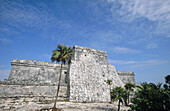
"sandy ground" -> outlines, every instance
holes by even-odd
[[[81,103],[65,102],[58,102],[57,105],[58,108],[62,110],[60,111],[117,111],[117,103],[111,103],[113,104],[107,103]],[[20,101],[10,102],[6,101],[6,102],[0,104],[0,111],[51,111],[51,107],[53,106],[53,103],[46,104],[40,103],[36,102],[38,103],[32,102],[18,102]],[[127,111],[128,109],[128,107],[122,106],[121,107],[121,111]]]

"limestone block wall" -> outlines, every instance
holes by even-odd
[[[107,60],[107,54],[105,51],[101,51],[93,49],[78,46],[74,46],[74,51],[72,59],[72,62],[69,68],[68,77],[69,75],[69,97],[70,101],[75,101],[84,102],[82,101],[91,102],[109,102],[110,100],[110,94],[109,87],[106,83],[105,80],[112,79],[113,81],[113,86],[122,86],[123,84],[118,75],[114,67],[115,66],[108,65]]]
[[[42,86],[36,85],[8,85],[0,84],[0,97],[41,97],[39,96],[47,97],[51,97],[51,98],[55,97],[56,92],[57,88],[57,86],[53,86],[43,85],[45,86],[41,85]],[[61,86],[61,91],[60,91],[62,96],[65,96],[65,92],[67,91],[67,87],[63,86]]]
[[[12,68],[9,77],[7,81],[13,84],[46,84],[55,85],[57,84],[60,71],[60,64],[51,63],[47,62],[43,62],[31,60],[21,60],[15,59],[11,62]],[[66,75],[65,72],[67,72],[67,66],[65,66],[63,67],[62,78],[62,85],[66,85],[65,81],[67,81],[64,79]]]
[[[123,82],[125,84],[129,82],[136,84],[134,83],[136,83],[135,80],[135,76],[134,72],[124,71],[117,71],[118,74],[120,78]]]
[[[57,86],[55,85],[56,86],[48,85],[12,85],[0,84],[0,99],[3,98],[26,98],[30,101],[39,101],[40,98],[44,100],[54,100],[56,94]],[[66,91],[67,93],[67,88],[66,86],[62,86],[60,87],[59,98],[57,99],[62,100],[67,100],[68,98]]]
[[[37,61],[31,60],[21,60],[15,59],[11,62],[12,68],[8,79],[4,81],[0,81],[0,98],[9,97],[24,97],[35,98],[39,97],[54,98],[57,90],[57,86],[59,77],[60,70],[60,66],[59,64],[44,62]],[[66,80],[67,66],[64,66],[63,69],[62,74],[61,85],[59,95],[61,98],[59,99],[67,99],[67,85]]]
[[[109,64],[108,65],[108,74],[106,79],[108,80],[112,80],[112,86],[110,87],[114,88],[116,86],[120,87],[124,87],[124,84],[117,73],[117,72],[114,66]]]

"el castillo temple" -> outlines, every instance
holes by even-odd
[[[124,86],[124,84],[128,82],[135,83],[135,77],[134,72],[124,71],[117,71],[113,65],[108,64],[107,53],[104,51],[78,46],[74,46],[73,49],[74,49],[70,66],[66,65],[64,66],[62,72],[61,88],[59,94],[59,99],[72,101],[79,102],[107,102],[111,101],[110,96],[109,85],[104,81],[108,80],[112,80],[112,88],[116,86]],[[48,100],[53,100],[55,96],[57,88],[58,81],[60,68],[60,64],[47,62],[43,62],[32,60],[25,60],[13,59],[11,63],[12,66],[9,78],[3,81],[0,81],[0,98],[25,98],[31,101]]]

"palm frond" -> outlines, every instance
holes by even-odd
[[[57,59],[60,55],[61,53],[57,50],[53,50],[52,53],[52,57],[51,58],[52,62],[57,61]]]
[[[61,62],[65,64],[66,63],[70,63],[72,54],[73,53],[73,49],[71,47],[65,46],[63,43],[62,45],[58,44],[57,47],[57,49],[52,51],[52,57],[51,58],[52,62],[56,61],[57,62]]]

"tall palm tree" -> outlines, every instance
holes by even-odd
[[[56,104],[60,88],[61,75],[63,66],[63,64],[67,63],[70,64],[71,62],[71,58],[73,51],[74,50],[70,47],[66,46],[63,44],[62,45],[58,44],[56,49],[52,51],[52,57],[51,58],[52,62],[56,61],[56,63],[61,63],[60,73],[58,87],[56,96],[53,108],[52,107],[52,111],[57,111]]]
[[[132,89],[136,86],[130,82],[129,82],[124,85],[126,86],[124,86],[127,92],[127,97],[128,103],[129,105],[129,100],[130,92],[134,90]]]

